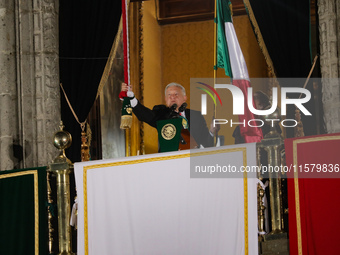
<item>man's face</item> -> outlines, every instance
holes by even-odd
[[[166,104],[168,107],[172,106],[173,104],[177,104],[177,108],[176,110],[187,100],[187,96],[183,95],[182,89],[179,87],[175,86],[171,86],[166,90],[166,94],[165,98]]]

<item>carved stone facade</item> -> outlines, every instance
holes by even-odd
[[[340,132],[340,85],[339,81],[340,61],[339,53],[340,51],[340,3],[336,0],[318,0],[319,29],[320,35],[320,59],[322,76],[323,78],[322,87],[324,115],[324,119],[327,133],[331,133]]]
[[[15,0],[0,0],[0,111],[1,122],[0,127],[0,170],[44,166],[51,162],[58,153],[53,145],[53,134],[59,128],[60,117],[59,71],[58,20],[59,0],[29,0],[25,1]]]

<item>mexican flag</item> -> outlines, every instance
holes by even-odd
[[[252,112],[248,109],[247,100],[248,95],[247,88],[251,86],[247,68],[245,60],[238,41],[232,21],[232,17],[230,8],[231,2],[226,0],[217,0],[216,16],[217,28],[217,59],[216,68],[225,68],[225,74],[232,79],[232,84],[241,89],[244,95],[244,107],[245,111],[244,115],[239,115],[239,122],[245,123],[240,125],[241,134],[246,143],[255,142],[260,142],[263,137],[261,129],[256,127],[249,127],[248,120],[257,119]],[[254,125],[253,121],[250,125]]]

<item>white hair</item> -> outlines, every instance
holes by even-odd
[[[173,86],[178,87],[182,90],[183,95],[186,95],[186,93],[185,89],[181,84],[174,82],[170,83],[165,87],[165,95],[166,97],[166,92],[168,88]]]

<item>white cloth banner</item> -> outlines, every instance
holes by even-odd
[[[239,146],[227,146],[206,149],[165,153],[108,160],[75,163],[75,172],[78,202],[78,254],[105,255],[216,255],[258,254],[257,237],[257,195],[255,178],[190,178],[190,157],[194,156],[208,159],[213,155],[218,155],[224,160],[229,159],[225,163],[238,167],[256,165],[256,144],[244,144]]]

